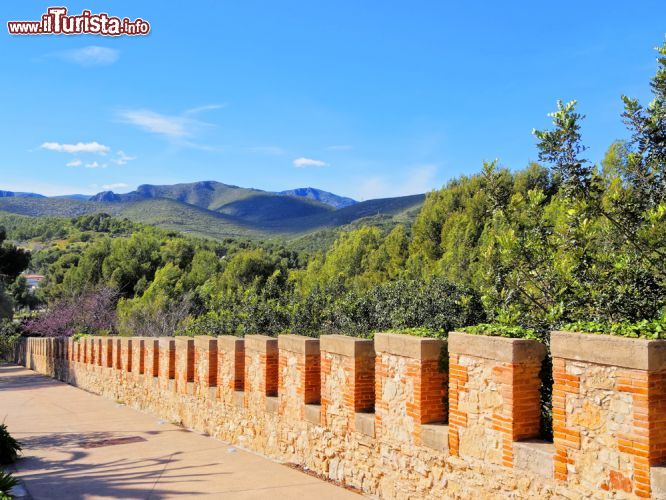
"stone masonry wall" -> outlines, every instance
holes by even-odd
[[[584,351],[576,344],[580,339],[567,332],[553,332],[553,422],[556,452],[554,465],[556,478],[591,490],[604,491],[609,496],[624,498],[657,496],[664,499],[664,492],[651,491],[651,468],[665,461],[666,455],[666,372],[664,365],[666,354],[662,345],[633,339],[617,338],[586,338],[590,351]]]
[[[648,495],[661,499],[656,466],[666,455],[664,372],[571,360],[555,345],[555,405],[556,433],[555,444],[524,442],[534,434],[534,372],[542,347],[509,342],[498,347],[496,338],[452,333],[448,347],[450,378],[440,358],[447,355],[445,341],[378,333],[374,341],[327,335],[318,340],[286,335],[281,341],[262,336],[203,338],[193,340],[193,352],[185,340],[164,339],[144,342],[144,373],[127,376],[128,341],[99,343],[102,363],[84,362],[82,342],[31,338],[16,352],[19,360],[31,369],[117,401],[275,459],[296,464],[377,497],[406,499],[437,498],[633,498]],[[107,367],[105,355],[122,362]],[[157,346],[152,370],[150,346]],[[185,390],[178,390],[177,380],[185,381]],[[447,402],[451,406],[448,426],[446,420]]]

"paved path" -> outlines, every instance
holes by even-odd
[[[36,499],[117,498],[145,498],[198,497],[245,499],[360,499],[358,495],[262,457],[236,448],[226,443],[159,421],[156,417],[142,413],[14,365],[1,365],[0,370],[0,423],[4,418],[11,434],[24,444],[24,456],[16,464],[16,473],[22,480],[29,496]]]

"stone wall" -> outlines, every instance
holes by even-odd
[[[659,464],[666,456],[666,341],[649,341],[556,332],[552,336],[555,438],[552,443],[537,441],[539,413],[539,370],[546,350],[537,342],[452,333],[447,341],[392,334],[377,334],[374,341],[334,335],[314,339],[290,335],[274,338],[262,336],[141,339],[137,338],[87,338],[80,341],[31,337],[17,349],[17,361],[36,371],[245,448],[285,462],[295,463],[316,473],[381,498],[607,498],[666,497],[666,476]]]
[[[554,332],[551,339],[554,377],[553,398],[553,421],[556,453],[554,465],[556,478],[592,490],[604,491],[617,496],[666,497],[658,484],[651,488],[651,469],[666,459],[666,342],[601,336],[588,336],[567,332]],[[660,482],[661,468],[655,467],[654,472],[656,484]]]

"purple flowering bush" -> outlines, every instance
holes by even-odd
[[[22,327],[28,335],[39,336],[70,336],[76,333],[81,334],[114,334],[116,330],[116,314],[115,307],[119,296],[115,289],[105,287],[84,292],[79,296],[63,299],[50,305],[48,309],[35,318],[27,319]]]

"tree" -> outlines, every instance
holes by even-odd
[[[0,319],[13,317],[14,302],[11,297],[7,292],[7,289],[28,266],[30,262],[30,253],[13,245],[6,243],[6,231],[4,227],[0,227]]]
[[[6,231],[4,227],[0,227],[0,280],[6,284],[12,283],[30,264],[30,253],[13,245],[6,243]]]

